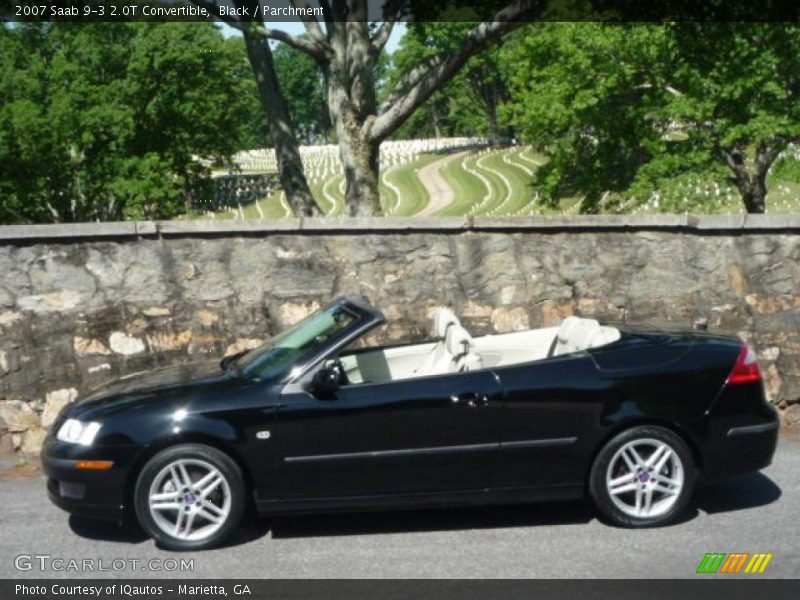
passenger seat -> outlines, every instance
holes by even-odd
[[[580,318],[575,316],[568,316],[561,324],[556,335],[555,344],[552,350],[551,356],[557,356],[587,349],[591,345],[591,340],[600,330],[600,325],[598,321],[593,319]]]
[[[413,370],[413,376],[423,376],[446,372],[454,357],[447,351],[446,342],[447,333],[450,328],[456,325],[460,327],[460,323],[457,317],[450,309],[444,308],[438,308],[433,315],[433,332],[436,342],[433,347],[418,366]]]
[[[469,371],[483,368],[481,356],[474,352],[474,341],[470,334],[459,324],[454,324],[447,331],[445,343],[447,352],[452,356],[452,359],[447,372],[454,372]]]
[[[597,320],[573,316],[569,316],[561,323],[548,356],[557,356],[605,345],[620,339],[620,331],[613,327],[601,326]]]

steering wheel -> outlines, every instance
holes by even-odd
[[[338,378],[338,382],[340,386],[345,385],[349,385],[350,382],[343,365],[340,359],[337,357],[330,362],[330,368],[336,373]]]

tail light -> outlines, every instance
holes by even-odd
[[[757,382],[761,381],[761,376],[755,352],[746,344],[742,344],[741,348],[734,366],[725,384],[732,385],[743,384]]]

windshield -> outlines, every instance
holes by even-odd
[[[308,360],[324,348],[328,342],[349,328],[359,319],[358,315],[342,305],[332,305],[313,314],[289,329],[270,339],[266,343],[244,355],[235,362],[236,367],[249,376],[261,379],[277,379],[288,373],[294,365]]]

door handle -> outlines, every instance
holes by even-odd
[[[450,397],[452,405],[459,406],[465,406],[469,408],[474,408],[488,405],[489,401],[488,395],[475,393],[462,393],[464,394],[453,395]]]

